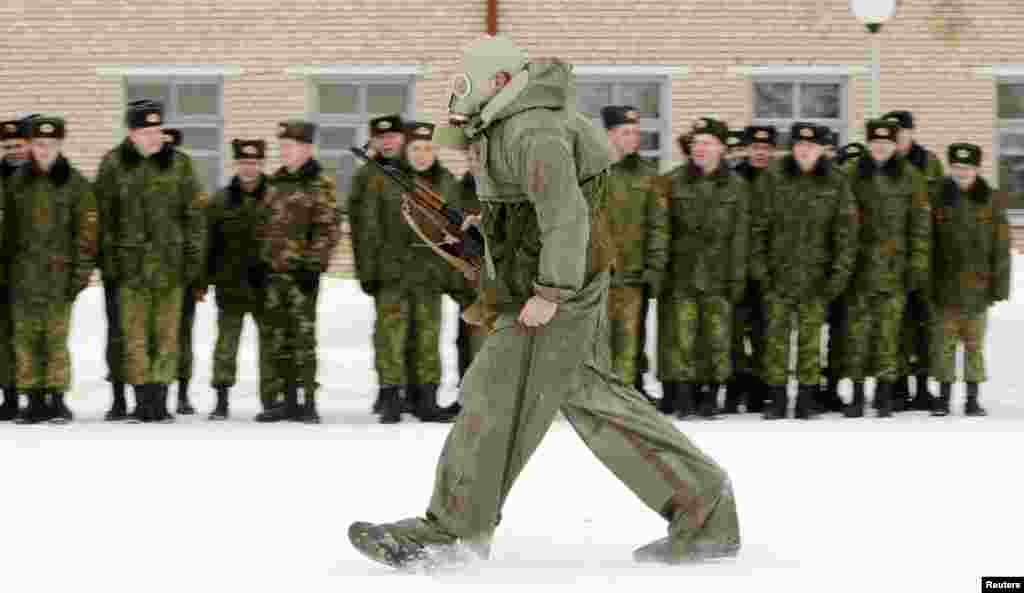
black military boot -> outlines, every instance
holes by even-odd
[[[820,394],[818,400],[822,409],[828,412],[842,412],[845,406],[844,402],[838,393],[838,388],[839,378],[831,375],[826,375],[825,381],[825,385]]]
[[[3,401],[0,405],[0,421],[9,421],[13,420],[17,417],[19,409],[19,400],[17,392],[15,389],[8,387],[3,389]]]
[[[104,421],[119,421],[128,419],[127,405],[125,397],[125,383],[113,382],[112,387],[113,399],[111,407],[106,413],[104,417]]]
[[[804,420],[813,419],[819,416],[820,412],[820,402],[815,402],[815,395],[820,391],[820,385],[801,384],[798,387],[797,397],[794,410],[794,418]]]
[[[208,420],[215,421],[221,421],[229,419],[229,387],[224,386],[216,387],[216,393],[217,401],[214,409],[208,416]]]
[[[284,403],[270,408],[257,415],[254,420],[261,423],[286,421],[298,419],[299,415],[297,387],[292,385],[286,387]]]
[[[58,392],[52,392],[49,397],[49,422],[55,424],[67,424],[73,420],[73,414],[64,401],[64,393]]]
[[[909,404],[908,410],[925,411],[929,411],[932,409],[934,397],[929,390],[928,379],[927,373],[915,375],[916,392],[914,398]]]
[[[442,418],[446,418],[451,420],[440,420],[443,422],[453,421],[461,414],[462,406],[458,400],[448,406],[441,408],[441,412]]]
[[[261,407],[264,412],[283,404],[283,400],[281,398],[279,393],[271,394],[267,394],[261,393],[260,396]]]
[[[874,400],[877,404],[876,408],[877,410],[876,417],[881,418],[891,417],[893,412],[893,392],[895,388],[895,384],[891,382],[877,381],[874,396]]]
[[[151,404],[152,397],[148,384],[133,385],[133,390],[135,398],[135,409],[129,414],[127,419],[129,423],[134,423],[149,422],[153,421],[152,402]]]
[[[976,417],[981,416],[988,416],[987,412],[978,402],[980,387],[979,383],[973,382],[966,383],[967,391],[967,397],[964,412],[966,416],[972,416]]]
[[[451,423],[455,417],[446,414],[444,409],[440,408],[437,403],[438,385],[435,384],[415,385],[414,389],[418,392],[417,407],[415,414],[421,421],[426,422]]]
[[[177,402],[176,412],[181,415],[192,415],[196,413],[196,411],[190,401],[189,394],[189,379],[180,379],[178,383]]]
[[[763,413],[765,406],[765,395],[767,391],[767,387],[758,375],[751,374],[749,377],[749,384],[747,388],[746,401],[746,412],[759,414]]]
[[[401,404],[401,409],[402,413],[415,415],[416,411],[419,406],[419,402],[420,394],[415,384],[408,384],[403,386],[399,393],[399,400]]]
[[[149,387],[152,393],[151,397],[153,421],[167,424],[175,422],[175,417],[168,411],[167,404],[169,389],[169,384],[151,384]]]
[[[400,387],[393,385],[382,385],[378,397],[381,401],[379,422],[385,424],[399,423],[401,421],[402,405],[400,398]]]
[[[374,400],[370,411],[374,414],[380,414],[381,410],[382,403],[380,395],[380,390]]]
[[[787,410],[789,401],[786,385],[772,385],[767,387],[768,396],[763,414],[763,419],[770,420],[785,419],[787,416]]]
[[[864,380],[855,380],[853,383],[853,396],[850,404],[846,405],[843,411],[844,417],[851,418],[860,418],[864,416],[864,406],[865,402],[864,385]]]
[[[718,412],[718,395],[720,383],[711,383],[706,386],[706,390],[702,391],[698,396],[698,414],[701,418],[708,419],[716,419]]]
[[[739,405],[749,393],[747,387],[749,384],[748,376],[744,373],[737,373],[727,382],[724,406],[721,411],[722,414],[735,414],[739,413]]]
[[[18,424],[37,424],[49,420],[49,407],[46,401],[46,395],[43,391],[34,390],[28,393],[28,406],[20,411],[14,422]]]
[[[657,410],[661,413],[668,415],[672,415],[675,411],[676,395],[679,384],[678,382],[667,382],[662,382],[662,396],[657,405]]]
[[[315,389],[309,389],[303,388],[303,404],[298,415],[298,420],[307,424],[321,424],[321,418],[317,411],[316,402],[316,394]]]
[[[686,382],[681,382],[677,384],[674,394],[674,400],[673,409],[677,418],[683,419],[687,418],[695,412],[695,406],[696,398],[699,396],[701,385],[696,383]]]
[[[948,416],[950,413],[950,402],[952,387],[952,383],[948,382],[940,382],[940,395],[936,398],[933,399],[931,414],[931,416],[940,417]]]
[[[896,382],[892,384],[891,401],[890,405],[893,412],[901,412],[909,409],[911,392],[910,385],[912,377],[908,375],[899,377]]]

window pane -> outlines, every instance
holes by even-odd
[[[655,151],[660,149],[660,133],[658,132],[644,131],[640,133],[640,140],[639,151]]]
[[[184,83],[176,85],[177,99],[177,111],[180,116],[195,116],[199,115],[216,116],[220,114],[220,85],[216,83]]]
[[[624,84],[621,86],[622,90],[622,103],[636,107],[643,118],[656,118],[660,117],[659,105],[660,87],[659,83],[643,83],[639,84]]]
[[[835,119],[840,117],[840,100],[841,84],[809,84],[805,83],[800,85],[801,90],[800,97],[800,105],[801,117],[808,118]]]
[[[998,117],[1002,119],[1015,119],[1024,118],[1024,84],[1014,84],[1002,83],[998,85]]]
[[[169,84],[165,83],[134,83],[128,82],[126,85],[126,102],[129,103],[138,100],[147,99],[160,101],[166,103],[169,93]]]
[[[1024,156],[1019,157],[1001,157],[999,165],[999,182],[1000,188],[1010,193],[1009,207],[1016,209],[1024,209]]]
[[[336,127],[325,127],[321,126],[318,131],[318,145],[321,150],[340,151],[346,151],[356,144],[356,131],[354,128]]]
[[[754,83],[754,118],[793,118],[793,101],[794,85],[790,83]]]
[[[180,127],[182,135],[182,143],[181,147],[186,150],[200,150],[216,152],[221,152],[221,132],[219,128],[211,127]]]
[[[586,83],[576,85],[577,105],[577,110],[581,113],[594,117],[600,117],[600,111],[602,107],[611,104],[611,84]]]
[[[404,85],[386,84],[373,84],[367,86],[367,112],[371,114],[382,114],[403,113],[406,100],[406,95],[407,87]]]
[[[206,191],[211,194],[219,189],[221,182],[221,170],[220,157],[214,156],[207,156],[197,157],[193,156],[192,158],[195,171],[199,177],[201,183]]]
[[[1024,133],[1000,133],[999,137],[1000,153],[1009,156],[1024,156]]]
[[[336,84],[322,83],[318,85],[319,107],[320,113],[329,114],[345,114],[358,113],[358,88],[356,85],[344,84]]]

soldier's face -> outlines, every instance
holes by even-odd
[[[973,166],[960,164],[952,164],[951,171],[953,177],[956,181],[961,190],[966,191],[973,187],[978,175],[978,168]]]
[[[749,163],[755,168],[763,169],[769,166],[775,149],[773,145],[761,142],[750,144],[749,151]]]
[[[406,158],[414,169],[419,172],[426,171],[432,167],[436,159],[436,157],[433,143],[425,140],[418,140],[408,144],[406,148]]]
[[[717,137],[710,134],[696,134],[693,138],[691,148],[692,158],[695,163],[706,172],[712,172],[718,168],[725,150],[725,145]]]
[[[146,156],[152,155],[160,150],[163,144],[163,134],[161,128],[153,125],[148,127],[133,129],[129,131],[129,137],[136,147],[139,152]]]
[[[914,131],[909,129],[900,129],[897,136],[897,150],[902,154],[908,154],[914,141]]]
[[[888,140],[876,140],[871,141],[869,144],[869,150],[873,159],[878,163],[884,163],[889,161],[894,155],[897,148],[896,143]]]
[[[252,182],[256,181],[261,173],[263,165],[263,161],[259,159],[237,159],[236,164],[238,177],[244,182]]]
[[[33,159],[43,171],[48,171],[60,153],[62,144],[61,140],[53,138],[34,138],[30,145],[30,151]]]
[[[17,164],[23,163],[29,157],[29,146],[27,141],[23,139],[18,138],[4,141],[3,148],[5,158],[12,163]]]
[[[309,160],[312,155],[312,145],[301,142],[291,138],[280,138],[279,145],[282,161],[286,168],[293,171],[298,169]]]
[[[608,131],[609,140],[620,155],[625,156],[634,154],[639,151],[640,141],[640,129],[638,124],[625,124],[616,127]]]
[[[824,147],[814,142],[802,141],[796,143],[793,147],[792,153],[794,158],[803,172],[810,172],[814,168],[824,152]]]
[[[389,133],[379,134],[372,138],[372,144],[374,149],[386,158],[393,159],[400,156],[404,138],[403,134],[399,132],[387,132]]]

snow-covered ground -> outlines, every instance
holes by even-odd
[[[710,422],[679,421],[677,426],[730,470],[738,499],[745,549],[736,561],[694,567],[660,568],[632,564],[631,549],[664,534],[664,521],[647,510],[592,457],[565,422],[557,422],[517,484],[504,514],[491,561],[458,574],[404,576],[363,559],[349,546],[344,532],[352,520],[386,521],[423,513],[429,496],[436,459],[449,426],[408,421],[396,426],[380,426],[368,412],[375,386],[371,346],[372,306],[352,281],[327,280],[320,305],[321,426],[253,424],[258,405],[254,327],[247,325],[240,362],[242,377],[232,396],[232,420],[221,424],[205,421],[214,396],[208,387],[216,328],[213,301],[199,307],[196,325],[194,399],[201,413],[171,425],[111,425],[100,420],[110,401],[103,356],[105,326],[101,288],[89,288],[75,305],[72,340],[75,390],[69,400],[78,420],[68,426],[0,426],[0,590],[19,592],[86,588],[101,591],[345,591],[352,587],[412,587],[419,591],[459,584],[511,587],[550,583],[588,588],[621,585],[692,591],[976,591],[982,575],[1024,575],[1021,460],[1024,455],[1024,404],[1019,337],[1024,331],[1024,274],[1016,275],[1014,301],[993,309],[987,343],[991,380],[982,388],[989,418],[965,419],[958,385],[953,415],[942,420],[911,412],[887,420],[829,417],[808,423],[794,420],[766,423],[751,415]],[[454,305],[448,301],[444,334],[445,402],[454,398]]]

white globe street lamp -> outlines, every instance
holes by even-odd
[[[871,117],[876,118],[880,116],[881,107],[880,90],[880,71],[881,51],[880,40],[878,36],[883,24],[890,20],[894,15],[898,6],[898,0],[850,0],[850,9],[853,16],[863,23],[870,34],[871,40],[872,75],[872,108]]]

